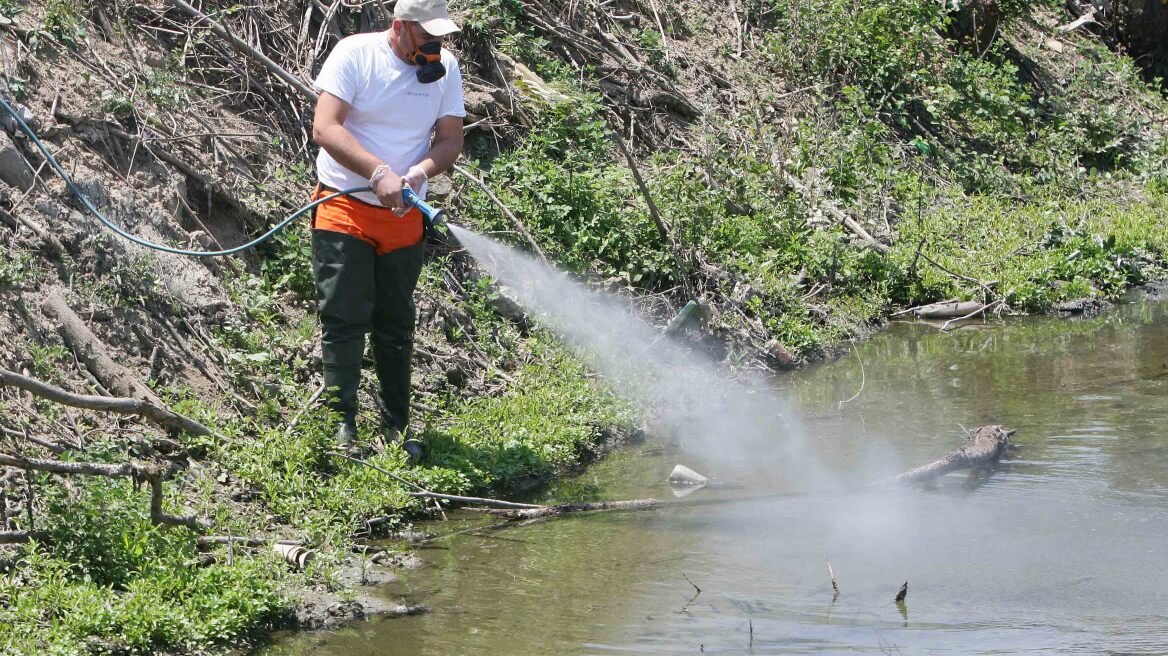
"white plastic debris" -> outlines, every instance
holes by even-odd
[[[708,478],[681,464],[676,464],[669,478],[669,482],[673,485],[688,485],[692,486],[699,485],[704,485],[710,482]]]
[[[312,551],[301,546],[293,544],[279,543],[273,544],[273,551],[284,559],[288,563],[298,569],[303,570],[307,564],[313,560],[316,554]]]

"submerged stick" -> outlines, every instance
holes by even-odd
[[[656,508],[664,504],[656,499],[649,498],[629,500],[594,502],[569,503],[552,506],[538,506],[521,510],[484,509],[480,511],[492,515],[524,520],[529,519],[553,517],[574,513],[616,511],[645,510]]]
[[[852,346],[852,350],[859,364],[861,374],[862,378],[860,387],[854,395],[848,399],[839,401],[837,408],[837,414],[842,414],[842,408],[844,404],[849,403],[857,399],[862,393],[866,384],[866,374],[862,360],[860,357],[853,341]]]

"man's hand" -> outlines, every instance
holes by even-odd
[[[428,176],[423,168],[418,165],[413,165],[403,178],[403,184],[407,184],[416,192],[421,192],[423,185],[428,181]]]
[[[373,184],[373,191],[382,205],[391,209],[400,215],[405,214],[404,200],[402,196],[403,179],[391,170],[389,170]]]
[[[416,193],[420,193],[424,184],[429,179],[424,169],[420,165],[415,165],[401,178],[403,186],[407,185]],[[396,215],[403,216],[409,209],[409,207],[404,207],[399,210],[395,209]]]

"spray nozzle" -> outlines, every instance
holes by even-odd
[[[402,188],[403,199],[407,205],[417,208],[423,214],[424,220],[429,228],[442,228],[446,222],[446,214],[445,210],[435,208],[424,201],[409,187],[407,186]]]

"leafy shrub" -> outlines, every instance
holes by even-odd
[[[642,288],[655,289],[675,282],[677,267],[650,218],[641,196],[624,168],[613,164],[608,149],[613,137],[600,112],[598,97],[580,93],[576,99],[544,108],[537,126],[516,148],[492,161],[487,180],[504,204],[520,217],[559,263],[571,270],[592,272],[605,277],[620,277]],[[461,214],[485,231],[510,232],[512,228],[505,216],[484,194],[475,190],[469,194]]]

